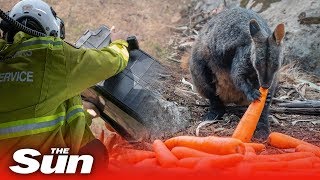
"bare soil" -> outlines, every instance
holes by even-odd
[[[181,68],[180,62],[188,59],[190,54],[190,49],[179,50],[173,45],[178,43],[183,38],[189,38],[174,31],[169,27],[175,27],[187,23],[190,19],[190,13],[187,8],[192,6],[191,0],[180,0],[174,1],[166,0],[162,1],[154,0],[127,0],[123,1],[113,0],[106,1],[102,0],[48,0],[47,2],[51,4],[57,12],[60,17],[65,20],[67,36],[66,40],[70,42],[74,42],[88,29],[94,29],[104,24],[109,26],[113,26],[131,34],[137,35],[141,48],[157,58],[161,63],[165,65],[172,74],[165,84],[167,88],[163,95],[170,101],[175,101],[181,105],[189,108],[192,116],[192,121],[190,127],[183,131],[173,135],[195,135],[195,131],[207,109],[201,105],[209,104],[205,100],[192,93],[190,87],[180,82],[184,77],[186,81],[191,82],[191,77],[188,71]],[[271,127],[272,131],[281,132],[305,140],[314,144],[320,145],[320,123],[313,123],[320,120],[320,116],[309,116],[278,114],[272,114],[271,121]],[[298,78],[309,80],[319,85],[320,81],[318,78],[307,76],[297,71],[284,71],[276,97],[290,100],[301,99],[299,93],[294,88],[302,84],[297,82]],[[220,136],[230,136],[242,115],[226,114],[223,119],[216,122],[210,125],[202,127],[199,134],[201,136],[215,135]],[[304,95],[306,99],[320,99],[320,93],[309,87],[306,87],[306,92]],[[5,10],[9,10],[18,0],[0,0],[0,7]],[[298,120],[306,120],[306,122],[301,122]],[[294,77],[293,81],[290,77]]]

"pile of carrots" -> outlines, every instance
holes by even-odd
[[[320,174],[320,147],[311,144],[284,134],[274,132],[270,134],[267,142],[271,146],[281,149],[290,149],[291,153],[275,154],[265,154],[266,146],[263,144],[250,142],[255,129],[264,106],[268,90],[260,88],[262,95],[260,101],[256,101],[251,104],[238,125],[232,137],[219,137],[213,136],[205,137],[183,136],[174,137],[165,141],[155,140],[152,145],[153,151],[148,151],[128,149],[123,153],[111,158],[109,168],[116,171],[117,170],[121,171],[123,167],[155,169],[160,170],[164,173],[167,171],[174,170],[185,173],[188,172],[199,172],[199,171],[232,173],[270,173],[297,172],[309,174],[309,173]]]

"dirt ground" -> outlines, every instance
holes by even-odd
[[[155,57],[172,72],[172,77],[168,79],[165,85],[167,89],[164,95],[168,100],[177,102],[182,105],[190,109],[192,116],[191,126],[185,130],[174,135],[195,135],[195,131],[207,109],[208,108],[201,106],[207,104],[206,100],[201,98],[194,94],[190,95],[181,94],[178,90],[191,91],[190,87],[180,82],[184,77],[186,81],[191,82],[191,77],[188,71],[181,68],[179,62],[184,59],[188,59],[188,51],[183,51],[172,48],[172,45],[178,38],[186,38],[170,29],[170,27],[176,27],[189,21],[188,7],[192,6],[189,0],[180,0],[174,1],[166,0],[162,1],[152,0],[125,0],[121,1],[115,0],[93,0],[89,1],[83,0],[48,0],[47,2],[51,4],[57,12],[60,17],[65,21],[66,27],[67,41],[74,42],[88,29],[94,29],[103,24],[112,26],[137,36],[140,42],[141,48]],[[272,131],[282,132],[318,145],[320,145],[320,116],[310,116],[279,114],[273,114],[270,117]],[[227,136],[231,135],[241,116],[241,114],[236,115],[232,114],[226,114],[223,119],[201,128],[199,132],[200,136],[214,135],[223,136]],[[302,99],[295,87],[302,84],[295,81],[304,75],[293,71],[283,70],[283,74],[279,89],[276,95],[277,98],[284,98],[289,100]],[[309,87],[306,87],[305,99],[320,99],[320,93]],[[9,10],[18,0],[0,0],[0,7],[5,10]],[[305,77],[309,80],[319,85],[319,79],[315,78]],[[295,75],[295,80],[290,79]]]

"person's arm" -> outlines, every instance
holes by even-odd
[[[0,38],[0,51],[3,49],[6,44],[6,41]]]
[[[68,97],[72,97],[80,93],[84,90],[92,86],[97,83],[117,74],[123,70],[127,65],[129,57],[129,54],[127,50],[128,45],[126,41],[122,40],[117,40],[112,43],[107,47],[100,50],[92,49],[77,49],[65,44],[66,65],[67,71]]]

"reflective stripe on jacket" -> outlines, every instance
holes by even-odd
[[[94,138],[90,130],[83,111],[81,98],[79,94],[87,88],[122,71],[127,66],[129,55],[126,49],[127,45],[126,41],[119,40],[100,50],[90,49],[77,49],[67,44],[59,38],[49,37],[32,37],[22,32],[20,32],[15,35],[13,44],[9,45],[4,41],[0,39],[0,157],[4,153],[21,148],[33,148],[46,151],[51,147],[70,147],[72,152],[76,153],[80,148]]]

